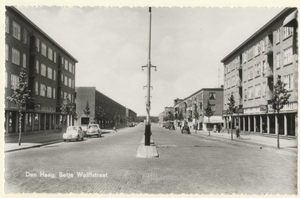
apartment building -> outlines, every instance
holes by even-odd
[[[216,125],[223,125],[222,115],[223,105],[223,87],[219,88],[204,88],[194,93],[186,98],[182,100],[178,99],[174,100],[174,108],[176,121],[176,126],[183,126],[183,122],[188,122],[189,126],[201,130],[208,130],[208,128],[212,128]],[[210,117],[209,121],[207,116],[206,118],[205,112],[208,102],[210,103],[214,115]]]
[[[51,130],[59,128],[61,124],[62,116],[60,110],[62,100],[67,97],[73,102],[75,101],[75,65],[78,61],[62,47],[51,38],[37,26],[18,10],[14,7],[6,7],[5,15],[5,133],[17,133],[19,124],[18,121],[18,108],[16,104],[7,100],[7,97],[12,95],[14,90],[18,85],[21,68],[25,68],[28,78],[28,84],[33,100],[28,103],[24,112],[24,118],[22,122],[22,132]],[[74,120],[73,115],[68,115],[68,123],[72,124]]]
[[[126,126],[127,122],[136,119],[136,113],[122,105],[98,91],[95,87],[76,87],[76,112],[78,117],[77,124],[81,125],[82,124],[87,124],[93,121],[100,124],[101,128],[111,128],[114,126]],[[87,115],[83,112],[87,105],[87,102],[89,105],[90,115]]]
[[[297,29],[298,25],[297,18],[298,9],[294,8],[285,8],[277,15],[229,54],[221,61],[224,65],[224,110],[223,115],[225,119],[225,126],[228,127],[232,124],[234,127],[239,126],[240,130],[270,134],[278,134],[288,136],[297,136],[298,82],[298,53],[297,40],[298,36]],[[287,84],[286,88],[291,96],[288,103],[281,111],[279,117],[275,116],[270,102],[276,81],[278,77]],[[228,112],[228,100],[231,95],[234,96],[237,109],[233,116],[232,121]],[[277,123],[279,123],[279,127],[277,130]]]

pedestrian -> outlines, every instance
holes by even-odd
[[[113,128],[114,132],[118,132],[116,130],[115,124]]]
[[[236,126],[236,137],[239,138],[240,138],[240,130],[238,126]]]
[[[213,132],[216,133],[216,129],[217,131],[216,126],[217,125],[214,125],[213,128]]]
[[[220,133],[221,127],[219,123],[217,126],[217,130],[219,134]]]

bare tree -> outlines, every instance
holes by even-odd
[[[208,118],[208,126],[210,123],[210,118],[214,113],[212,110],[212,108],[210,103],[208,100],[207,107],[204,109],[205,113],[205,114]],[[210,137],[210,128],[208,128],[209,135]]]

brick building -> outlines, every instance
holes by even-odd
[[[204,88],[182,100],[177,99],[173,101],[175,105],[174,109],[176,121],[176,126],[183,125],[183,122],[188,122],[189,126],[194,127],[200,130],[208,130],[208,128],[213,128],[214,125],[218,124],[223,125],[222,115],[223,105],[223,88]],[[210,117],[210,124],[208,124],[208,119],[205,115],[204,109],[207,107],[208,101],[210,102],[212,109],[214,113],[212,117]]]
[[[298,54],[297,39],[298,35],[297,30],[297,8],[285,8],[277,15],[229,54],[221,61],[224,65],[224,117],[226,121],[226,128],[231,123],[245,131],[271,134],[275,134],[279,131],[279,134],[284,135],[295,136],[297,132],[296,128],[297,124],[298,84]],[[272,96],[274,85],[278,76],[281,76],[281,80],[287,84],[286,88],[291,96],[288,103],[281,111],[278,117],[274,115],[274,112],[270,104],[270,100]],[[229,115],[227,113],[227,108],[228,98],[232,95],[234,96],[236,105],[238,108],[234,114],[234,118],[231,122]],[[279,129],[275,127],[279,121]]]
[[[76,87],[76,111],[78,119],[77,122],[78,125],[87,124],[92,121],[99,123],[102,128],[112,128],[114,125],[118,127],[126,125],[128,121],[135,120],[136,118],[136,114],[133,110],[128,109],[100,92],[94,87]],[[87,102],[89,103],[90,115],[85,115],[84,110],[86,107]]]
[[[26,132],[33,131],[39,131],[50,130],[59,128],[61,124],[62,116],[60,112],[60,108],[63,98],[69,97],[73,103],[75,99],[75,65],[78,61],[70,54],[18,10],[14,7],[6,7],[5,20],[5,98],[5,129],[6,133],[14,133],[18,132],[18,107],[14,103],[7,100],[7,96],[11,96],[14,89],[18,86],[19,76],[22,67],[26,69],[28,80],[28,85],[31,92],[31,97],[35,99],[26,105],[26,110],[24,110],[24,117],[21,130]],[[68,115],[68,124],[72,124],[74,119],[72,115]]]

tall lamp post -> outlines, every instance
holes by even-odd
[[[142,65],[142,69],[145,67],[147,67],[147,95],[146,110],[147,114],[146,118],[145,133],[145,146],[150,146],[151,127],[150,118],[150,109],[151,105],[150,98],[151,78],[151,67],[155,68],[156,71],[156,66],[151,65],[151,7],[149,7],[150,22],[149,29],[149,48],[148,57],[148,61],[147,65],[143,66]]]

